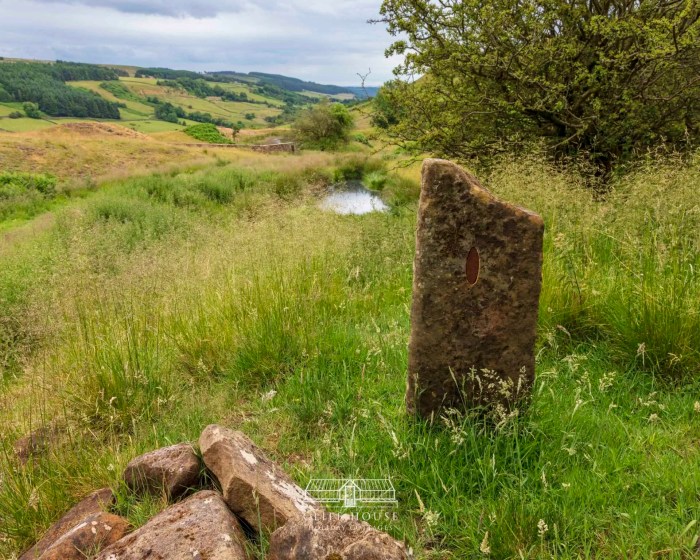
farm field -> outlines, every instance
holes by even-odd
[[[142,96],[156,95],[165,101],[184,108],[189,111],[196,111],[209,113],[215,116],[230,119],[236,121],[246,121],[245,115],[252,112],[256,114],[256,118],[249,124],[260,125],[265,124],[264,117],[280,115],[281,110],[267,107],[263,105],[208,99],[203,99],[192,96],[170,87],[158,86],[155,79],[137,78],[123,78],[119,80],[127,83],[132,90]]]
[[[45,119],[36,119],[24,118],[12,119],[5,117],[0,119],[0,129],[9,132],[25,132],[45,129],[55,126],[55,123]]]
[[[120,99],[110,92],[99,86],[103,82],[95,81],[76,81],[69,84],[73,87],[84,88],[94,92],[102,97],[111,101],[124,103],[128,110],[128,116],[133,117],[135,116],[148,117],[153,115],[153,106],[126,99]],[[122,109],[122,119],[128,119],[124,114],[124,109]]]

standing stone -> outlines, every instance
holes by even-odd
[[[224,499],[233,512],[257,530],[273,531],[290,520],[322,509],[318,502],[311,497],[307,492],[295,484],[279,465],[273,462],[242,432],[234,431],[215,425],[210,425],[201,434],[199,443],[205,465],[215,476],[220,483]]]
[[[539,216],[525,209],[500,201],[461,168],[449,161],[429,159],[423,163],[415,257],[407,400],[408,410],[427,419],[446,408],[467,409],[480,406],[511,408],[520,398],[527,396],[534,379],[535,362],[534,355],[541,278],[544,223]]]

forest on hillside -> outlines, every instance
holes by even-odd
[[[107,101],[95,93],[71,87],[65,82],[83,80],[118,80],[118,73],[113,69],[94,65],[63,62],[59,61],[55,63],[28,63],[20,62],[0,64],[0,102],[29,102],[36,103],[41,111],[50,116],[61,117],[85,117],[115,119],[120,119],[119,107],[117,103]]]

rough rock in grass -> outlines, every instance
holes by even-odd
[[[179,503],[170,507],[153,518],[148,523],[101,552],[95,560],[248,560],[244,547],[245,536],[236,518],[230,511],[219,494],[211,491],[202,491]]]
[[[190,444],[179,444],[150,452],[134,459],[128,464],[123,474],[124,481],[130,489],[139,494],[148,493],[157,494],[164,491],[170,497],[177,497],[197,484],[200,471],[200,463]]]
[[[268,560],[406,560],[410,558],[405,546],[386,534],[375,529],[368,524],[357,520],[350,516],[342,516],[326,513],[319,515],[312,515],[292,520],[272,534],[270,544]]]
[[[118,516],[104,512],[99,512],[84,519],[48,547],[37,560],[84,560],[123,538],[130,531],[130,526],[127,520]]]
[[[293,482],[289,476],[276,464],[267,458],[259,448],[241,432],[231,430],[214,425],[206,427],[200,438],[199,442],[205,465],[216,477],[221,485],[224,498],[232,511],[243,519],[254,528],[272,531],[284,525],[288,520],[321,510],[321,506],[307,493]]]
[[[499,200],[481,186],[475,178],[450,161],[429,159],[424,162],[416,239],[409,361],[407,404],[410,412],[429,418],[447,408],[467,409],[480,406],[512,408],[523,396],[527,396],[534,379],[536,330],[542,275],[543,219],[536,214]]]
[[[19,560],[36,560],[55,542],[63,535],[69,531],[83,520],[93,515],[109,509],[115,500],[111,489],[106,488],[97,491],[93,493],[80,502],[69,511],[59,520],[53,524],[41,539],[21,556]]]
[[[58,429],[54,426],[43,426],[16,441],[14,445],[14,451],[16,456],[24,466],[31,458],[43,455],[47,452],[51,444],[57,440],[58,434]]]

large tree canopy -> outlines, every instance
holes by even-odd
[[[419,147],[441,155],[463,159],[493,152],[513,144],[543,137],[551,151],[558,156],[584,153],[605,168],[639,150],[664,143],[683,148],[700,137],[700,0],[419,0],[384,0],[380,13],[390,32],[398,38],[387,53],[404,55],[406,61],[395,71],[399,78],[385,87],[375,122],[386,125],[392,135],[401,140],[417,142]]]

